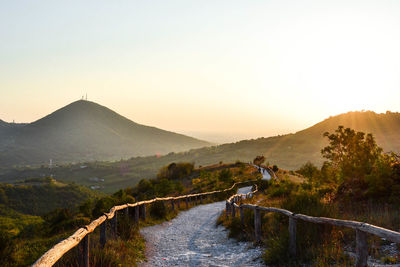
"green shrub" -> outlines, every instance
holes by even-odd
[[[101,216],[104,212],[108,212],[110,208],[114,206],[116,201],[115,200],[113,197],[110,196],[99,199],[96,203],[95,206],[92,212],[92,216],[97,218],[97,217]]]
[[[231,221],[229,225],[229,235],[227,236],[238,239],[242,239],[243,237],[243,232],[241,223],[240,218],[241,217],[236,216],[236,217],[231,219]]]
[[[165,167],[161,168],[157,176],[159,178],[165,178],[171,180],[175,180],[183,178],[190,175],[193,171],[194,167],[193,163],[182,162],[180,163],[171,163]]]
[[[259,180],[257,181],[258,189],[261,190],[266,190],[269,186],[270,182],[267,180]]]
[[[328,205],[321,202],[320,196],[316,193],[311,192],[303,190],[299,190],[298,192],[292,192],[282,203],[282,208],[289,210],[295,213],[302,213],[307,215],[316,216],[328,216],[333,214],[332,209]]]
[[[321,173],[317,166],[316,166],[312,163],[309,160],[308,162],[301,166],[302,167],[298,170],[296,171],[308,179],[309,182],[314,182],[320,177]]]
[[[14,246],[15,246],[12,236],[9,232],[2,229],[0,229],[0,263],[2,266],[6,266],[6,264],[10,264],[14,262],[13,257],[12,259],[12,254],[14,250]]]
[[[218,179],[223,182],[226,183],[233,181],[232,176],[232,171],[231,173],[230,169],[224,169],[219,172]]]
[[[287,180],[277,181],[271,180],[268,187],[267,192],[270,196],[271,197],[282,197],[289,196],[291,192],[295,191],[297,187],[294,183]]]
[[[288,232],[286,231],[281,233],[279,234],[281,235],[273,237],[269,237],[266,242],[267,249],[264,252],[263,258],[265,262],[267,265],[280,266],[290,266],[290,257],[288,253],[288,246],[289,242],[288,241],[289,239]]]
[[[165,203],[162,201],[157,201],[151,205],[150,210],[150,215],[155,218],[160,219],[164,218],[166,217],[168,212]]]

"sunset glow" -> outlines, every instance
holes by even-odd
[[[400,3],[396,1],[155,1],[84,1],[57,2],[53,1],[11,1],[1,3],[0,16],[0,119],[7,121],[32,122],[88,93],[89,99],[106,106],[136,122],[219,142],[294,132],[309,126],[332,115],[354,110],[399,111],[400,85]]]

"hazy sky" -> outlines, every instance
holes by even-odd
[[[239,138],[275,135],[300,130],[332,115],[354,110],[399,111],[400,89],[400,1],[320,1],[235,1],[231,0],[167,1],[100,1],[10,1],[0,0],[0,118],[6,121],[31,122],[87,94],[89,99],[104,105],[137,122],[218,141],[227,141]]]

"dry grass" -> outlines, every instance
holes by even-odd
[[[304,182],[305,180],[305,178],[301,175],[295,172],[291,171],[283,170],[284,169],[279,169],[278,172],[275,173],[279,180],[288,180],[296,184],[300,184]]]
[[[398,206],[368,202],[344,204],[339,202],[328,201],[318,193],[318,188],[314,188],[301,182],[303,178],[295,173],[281,170],[277,173],[279,180],[270,182],[268,188],[255,195],[252,199],[243,200],[243,202],[268,207],[275,207],[287,209],[297,213],[302,213],[308,215],[360,221],[372,224],[400,232],[400,211]],[[263,243],[267,249],[264,256],[267,265],[281,266],[294,265],[306,263],[315,266],[350,266],[354,264],[354,259],[350,258],[348,252],[355,251],[355,231],[347,228],[320,225],[298,221],[297,232],[297,245],[302,254],[298,262],[291,262],[284,259],[287,255],[288,225],[287,217],[279,214],[262,212],[262,227]],[[400,245],[397,245],[397,256],[395,248],[391,243],[373,235],[368,235],[369,255],[383,263],[400,263]],[[241,239],[253,240],[254,236],[253,215],[251,211],[247,215],[245,226],[241,226],[240,220],[229,218],[223,215],[219,218],[219,222],[229,229],[231,236]],[[391,251],[389,256],[386,250],[390,247]],[[318,200],[309,202],[308,198]]]

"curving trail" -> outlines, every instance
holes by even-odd
[[[235,240],[227,237],[227,232],[223,226],[216,226],[216,220],[225,207],[225,201],[219,202],[197,206],[189,210],[180,212],[178,216],[171,221],[158,225],[142,228],[140,231],[146,240],[147,252],[147,257],[148,261],[141,264],[140,266],[264,266],[262,259],[261,260],[262,249],[255,247],[250,242],[238,242]],[[246,193],[251,191],[251,187],[240,188],[238,193]]]
[[[262,180],[270,180],[271,178],[271,176],[267,170],[263,168],[260,168],[260,171],[263,176]]]

